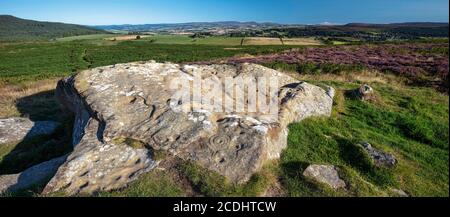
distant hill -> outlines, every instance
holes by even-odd
[[[34,40],[45,40],[62,37],[82,35],[92,34],[96,34],[105,33],[105,31],[84,26],[78,25],[61,23],[49,22],[44,22],[22,19],[13,16],[7,15],[0,15],[0,41],[11,41]]]
[[[368,40],[379,40],[381,41],[394,38],[397,39],[411,39],[423,37],[448,37],[449,23],[419,22],[400,23],[384,24],[352,23],[342,25],[312,25],[290,24],[291,25],[272,23],[242,22],[229,21],[222,22],[199,22],[166,24],[117,25],[95,26],[92,27],[109,31],[144,32],[167,33],[208,33],[216,35],[244,36],[252,36],[275,37],[279,34],[290,37],[314,37],[318,36],[333,37],[351,37],[362,38]]]
[[[448,37],[449,33],[449,23],[418,22],[412,23],[375,24],[359,23],[352,23],[344,25],[317,25],[295,26],[294,25],[271,28],[264,29],[257,31],[253,31],[230,33],[234,36],[245,37],[265,36],[272,37],[276,37],[280,35],[290,38],[295,37],[320,37],[327,40],[336,41],[348,42],[356,39],[360,41],[369,41],[373,42],[377,41],[400,40],[413,40],[425,37]]]
[[[425,37],[448,37],[449,31],[449,23],[425,22],[409,22],[407,23],[378,24],[351,23],[343,26],[341,26],[343,31],[358,31],[362,32],[369,31],[373,31],[388,35],[402,38]]]
[[[420,27],[425,28],[429,28],[436,27],[434,28],[441,27],[448,27],[449,23],[433,22],[408,22],[404,23],[399,23],[383,24],[379,24],[359,23],[350,23],[345,25],[345,26],[350,27],[363,27],[382,28],[390,28],[409,27],[413,27],[417,28]]]
[[[111,31],[111,30],[120,31],[127,31],[131,32],[136,31],[142,32],[149,31],[161,32],[166,31],[190,31],[195,32],[208,30],[220,28],[223,29],[233,29],[237,30],[242,29],[257,29],[275,27],[280,27],[284,25],[273,23],[266,23],[248,22],[226,21],[221,21],[219,22],[198,22],[178,23],[156,24],[143,24],[133,25],[129,24],[119,25],[107,25],[93,26],[94,28]]]

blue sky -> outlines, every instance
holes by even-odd
[[[119,0],[0,0],[0,14],[8,14],[24,18],[45,21],[54,21],[89,25],[122,24],[167,23],[193,22],[200,21],[247,21],[289,23],[316,24],[325,22],[336,23],[362,22],[377,23],[407,22],[420,21],[449,22],[449,0],[443,0]]]

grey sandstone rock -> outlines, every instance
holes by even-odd
[[[397,161],[394,155],[387,153],[383,152],[372,147],[372,145],[368,143],[363,143],[362,145],[364,149],[373,160],[376,166],[383,166],[392,167],[396,165],[397,163]]]
[[[65,162],[67,156],[61,156],[63,157],[56,158],[46,162],[33,166],[22,172],[17,174],[7,175],[0,175],[0,193],[10,192],[14,192],[26,189],[33,186],[33,185],[40,184],[53,176],[57,170],[59,166]]]
[[[331,165],[309,165],[303,174],[304,176],[312,179],[320,183],[323,183],[328,185],[332,188],[334,189],[345,188],[346,186],[345,182],[341,179],[340,178],[335,166]]]
[[[409,197],[409,195],[404,191],[400,189],[397,189],[393,188],[392,187],[391,192],[400,197]]]
[[[49,135],[53,133],[58,127],[59,123],[51,121],[40,121],[34,122],[26,118],[8,118],[6,119],[0,119],[0,144],[5,144],[19,142],[25,139],[31,138],[36,136],[45,135]]]
[[[45,189],[46,193],[63,189],[70,194],[81,192],[87,193],[121,188],[141,174],[156,167],[156,163],[152,158],[153,151],[163,151],[195,163],[207,169],[215,171],[232,181],[239,183],[246,182],[267,160],[278,158],[287,144],[288,124],[314,116],[329,116],[332,108],[334,91],[331,87],[327,90],[298,80],[274,70],[253,64],[231,65],[182,65],[167,63],[138,62],[102,67],[86,71],[60,81],[57,88],[57,95],[62,104],[76,114],[73,135],[74,150]],[[170,87],[171,82],[186,79],[192,82],[195,74],[201,75],[202,81],[211,81],[213,86],[223,86],[224,77],[240,78],[249,77],[255,80],[277,76],[279,88],[276,95],[279,103],[278,118],[256,112],[218,112],[213,109],[183,110],[185,104],[171,100],[175,92]],[[223,94],[225,100],[230,100],[238,104],[233,93],[226,89],[224,93],[202,87],[202,93]],[[236,84],[235,89],[245,89]]]

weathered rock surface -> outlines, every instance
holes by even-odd
[[[101,128],[98,121],[94,119],[89,119],[86,124],[82,139],[76,145],[72,154],[68,157],[66,162],[59,168],[57,173],[44,189],[43,193],[47,193],[64,188],[68,194],[85,193],[90,193],[98,191],[107,191],[117,189],[126,186],[127,183],[136,179],[139,175],[148,171],[157,165],[151,158],[151,152],[144,148],[135,149],[123,143],[116,142],[106,143],[99,140]]]
[[[57,94],[61,102],[76,114],[73,139],[74,151],[47,186],[44,192],[50,192],[64,189],[70,194],[81,192],[90,193],[95,191],[116,189],[122,187],[142,173],[154,168],[156,164],[152,158],[153,150],[164,151],[188,161],[192,161],[207,169],[215,171],[235,182],[246,182],[253,173],[259,170],[265,161],[279,157],[281,152],[287,145],[288,124],[313,116],[327,116],[331,113],[334,91],[331,87],[326,90],[307,83],[298,81],[277,71],[253,64],[231,65],[182,65],[166,63],[141,62],[102,67],[82,72],[75,76],[64,79],[58,83]],[[279,88],[275,96],[280,110],[277,117],[256,112],[218,112],[210,107],[189,111],[183,110],[185,103],[171,101],[175,92],[169,87],[171,83],[182,79],[192,81],[197,73],[201,76],[202,81],[208,80],[212,86],[224,86],[223,82],[226,77],[239,78],[250,77],[253,82],[263,77],[269,79],[276,75]],[[226,88],[224,93],[202,87],[202,93],[224,96],[224,100],[232,100],[237,107],[239,102],[235,100],[235,95]],[[241,86],[235,85],[236,90],[245,88]],[[191,106],[197,103],[195,99]]]
[[[37,184],[43,184],[42,182],[52,177],[56,172],[59,166],[65,162],[67,156],[61,156],[63,157],[56,158],[46,162],[33,166],[22,172],[17,174],[7,175],[0,175],[0,193],[9,192],[14,192],[24,190]]]
[[[400,189],[392,188],[391,187],[391,192],[395,194],[396,196],[401,197],[409,197],[409,195],[404,191]]]
[[[409,197],[409,195],[404,191],[400,189],[398,189],[392,188],[391,191],[393,193],[399,197]]]
[[[34,122],[26,118],[10,118],[6,119],[0,119],[0,144],[6,144],[10,143],[19,142],[25,139],[30,138],[37,136],[44,135],[49,135],[53,133],[58,127],[59,123],[51,121],[40,121]]]
[[[309,165],[303,174],[304,176],[312,179],[320,183],[323,183],[328,185],[334,189],[345,188],[346,186],[345,182],[341,179],[340,178],[337,170],[335,166],[331,165]]]
[[[383,166],[392,167],[396,165],[397,163],[397,161],[394,155],[378,150],[372,147],[372,145],[368,143],[363,143],[362,145],[364,149],[373,160],[376,166]]]

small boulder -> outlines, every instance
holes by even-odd
[[[334,189],[345,188],[346,186],[345,182],[341,179],[340,178],[337,170],[335,166],[331,165],[309,165],[303,174],[304,176],[312,179],[318,182],[327,184]]]
[[[368,154],[374,161],[375,165],[380,167],[383,166],[392,167],[396,165],[397,163],[397,161],[394,155],[378,150],[372,147],[372,145],[366,142],[362,144],[362,145],[364,149]]]
[[[63,157],[56,158],[46,162],[33,166],[22,172],[17,174],[5,175],[0,175],[0,193],[10,192],[14,192],[27,189],[34,185],[39,184],[45,181],[53,176],[56,172],[60,165],[62,165],[65,161],[67,156],[61,156]]]
[[[405,192],[403,190],[399,189],[392,188],[391,191],[391,192],[400,197],[409,197],[409,195]]]
[[[59,125],[59,123],[51,121],[40,121],[34,122],[26,118],[21,118],[13,117],[15,118],[0,119],[0,144],[6,144],[10,143],[19,142],[25,139],[31,138],[37,136],[45,135],[49,135],[55,132]]]
[[[368,85],[366,84],[365,84],[361,86],[356,90],[355,91],[356,98],[363,101],[369,101],[373,99],[374,97],[374,89]]]

